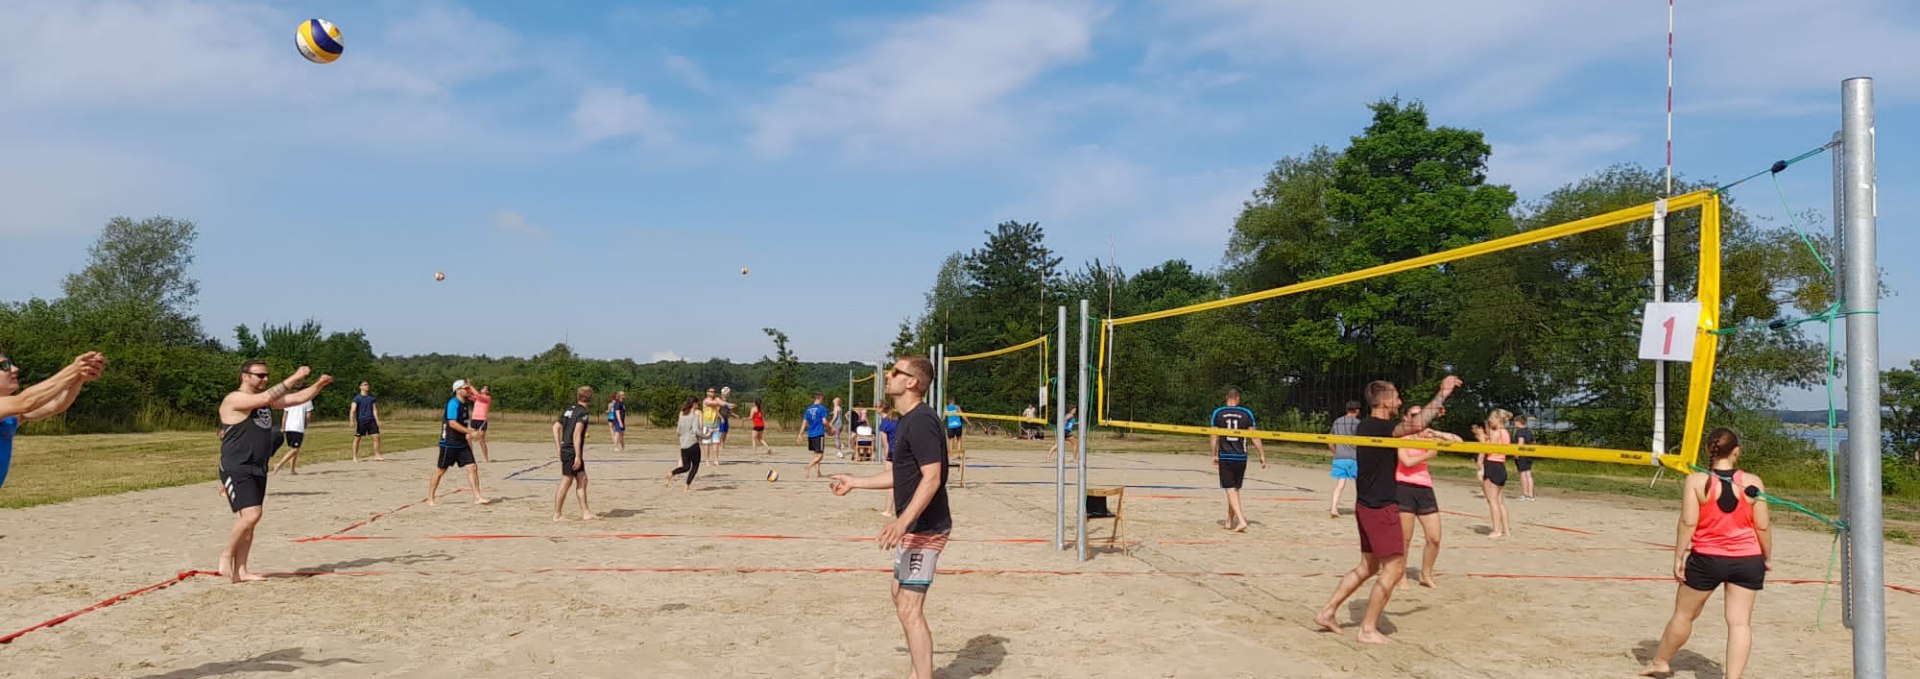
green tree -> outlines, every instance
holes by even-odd
[[[1906,368],[1893,368],[1882,374],[1882,386],[1883,428],[1889,439],[1890,454],[1904,458],[1912,457],[1915,462],[1920,462],[1920,360],[1915,360]]]
[[[197,281],[189,275],[197,229],[191,221],[159,216],[136,222],[123,216],[111,218],[89,251],[89,261],[81,271],[69,275],[62,285],[66,298],[86,310],[111,310],[124,325],[121,334],[134,333],[141,339],[170,344],[191,344],[201,340],[197,317],[190,312],[198,293]]]
[[[763,403],[769,417],[777,420],[784,427],[789,427],[797,421],[808,400],[803,388],[800,362],[789,347],[789,338],[783,331],[769,327],[762,330],[774,341],[775,355],[771,360],[763,357],[762,361],[770,361],[772,369],[765,383]]]

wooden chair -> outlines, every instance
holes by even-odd
[[[1113,522],[1107,541],[1107,547],[1112,548],[1119,544],[1124,554],[1127,550],[1125,543],[1118,543],[1123,530],[1124,520],[1124,486],[1102,488],[1088,488],[1085,494],[1087,498],[1099,497],[1112,499],[1111,516],[1093,517],[1089,515],[1089,524],[1094,520],[1111,518]]]
[[[854,440],[854,461],[859,462],[871,462],[874,458],[874,451],[875,437],[871,427],[863,425],[856,430]]]
[[[961,488],[965,488],[965,479],[967,455],[964,439],[951,439],[948,453],[950,465],[958,465],[958,483]]]

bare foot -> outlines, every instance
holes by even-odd
[[[691,488],[690,484],[683,486],[683,492],[691,494]]]
[[[1640,674],[1640,676],[1653,677],[1669,677],[1673,674],[1667,662],[1652,659]]]
[[[558,522],[563,521],[563,516],[559,514],[555,514],[552,518],[552,522]]]
[[[372,460],[376,461],[381,462],[387,461],[386,458],[377,456]]]
[[[474,504],[481,505],[486,505],[491,504],[493,500],[483,497],[477,497]]]
[[[582,520],[599,520],[601,517],[598,515],[590,513],[584,513],[581,517]]]
[[[1369,630],[1362,627],[1357,636],[1357,641],[1366,644],[1385,645],[1392,642],[1377,630]]]
[[[1429,577],[1423,574],[1423,575],[1419,577],[1418,581],[1421,586],[1429,588],[1437,589],[1437,584]]]
[[[1327,631],[1332,632],[1337,634],[1341,632],[1340,626],[1335,619],[1334,614],[1331,610],[1321,610],[1314,617],[1314,622]]]
[[[255,582],[267,580],[264,576],[251,572],[243,568],[239,568],[231,578],[231,582],[235,583],[248,582]]]
[[[1231,532],[1242,533],[1246,532],[1249,526],[1248,522],[1242,520],[1237,526],[1230,529]]]
[[[292,475],[296,475],[298,474],[297,470],[289,469],[289,474]]]
[[[433,497],[430,496],[423,501],[429,506],[438,506],[437,500]]]
[[[1329,516],[1332,519],[1340,519],[1340,514],[1337,509],[1330,511]]]
[[[1507,533],[1490,533],[1487,537],[1494,539],[1499,539],[1508,537],[1510,535]]]

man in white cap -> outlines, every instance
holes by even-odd
[[[479,481],[478,468],[467,438],[476,431],[471,425],[472,392],[466,380],[457,380],[452,384],[454,395],[447,403],[439,446],[439,453],[436,471],[432,477],[425,502],[429,505],[437,505],[437,490],[440,482],[449,467],[456,466],[466,467],[469,478],[469,488],[477,504],[485,505],[492,502],[481,494]]]

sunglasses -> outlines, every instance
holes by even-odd
[[[0,372],[8,372],[14,370],[18,366],[9,358],[0,358]]]
[[[245,374],[261,379],[267,379],[270,377],[270,373],[261,372],[261,373],[249,372]]]
[[[915,373],[895,366],[889,366],[886,371],[887,376],[890,377],[897,375],[904,375],[912,377],[916,379],[924,379]]]

